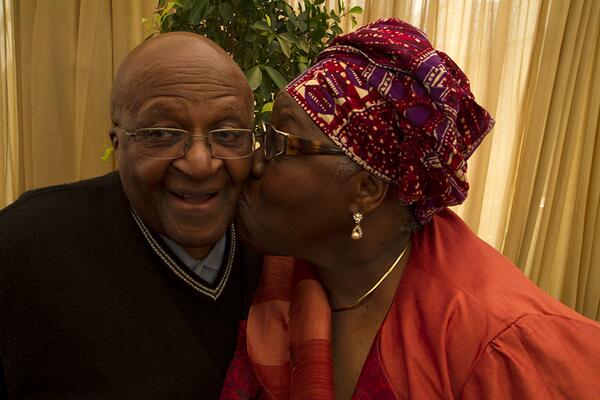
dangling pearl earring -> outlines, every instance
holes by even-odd
[[[361,239],[363,235],[363,231],[360,225],[360,223],[363,218],[363,214],[360,212],[354,212],[352,216],[356,224],[353,230],[352,229],[351,237],[353,240],[357,240]]]

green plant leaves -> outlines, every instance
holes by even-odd
[[[278,36],[276,38],[279,44],[282,51],[287,58],[291,57],[291,47],[289,43],[281,38],[282,37]]]
[[[287,82],[287,81],[280,72],[273,68],[268,66],[262,66],[262,67],[277,86],[280,90],[281,89],[286,86]]]
[[[250,68],[246,73],[246,77],[248,81],[250,87],[252,91],[256,90],[261,84],[262,78],[262,73],[259,67],[257,66]]]
[[[353,6],[348,12],[349,16],[350,15],[352,27],[354,28],[357,24],[357,21],[355,15],[360,14],[364,11],[363,10],[362,7],[358,6]]]
[[[251,25],[251,29],[252,28],[256,30],[266,31],[270,30],[270,29],[266,22],[261,20],[262,21],[257,21]]]
[[[249,32],[244,36],[244,40],[245,40],[249,43],[250,43],[254,42],[257,38],[257,34],[253,32]]]
[[[232,55],[245,74],[251,88],[254,92],[257,121],[267,121],[271,112],[274,93],[278,91],[299,74],[309,68],[314,59],[337,34],[341,33],[341,18],[347,15],[355,25],[357,15],[362,12],[362,7],[356,6],[346,9],[344,0],[337,0],[337,7],[327,8],[325,0],[293,0],[294,6],[287,0],[156,0],[157,7],[152,19],[145,21],[145,25],[161,32],[178,31],[190,31],[207,36]]]
[[[198,0],[193,2],[189,13],[189,24],[197,24],[200,20],[204,18],[207,12],[209,1],[207,0]]]
[[[263,105],[260,112],[263,113],[268,112],[272,112],[273,106],[273,102],[268,102]]]
[[[284,32],[279,35],[279,37],[280,37],[288,42],[295,44],[297,46],[299,46],[299,41],[295,36],[288,32]]]
[[[300,40],[299,41],[299,46],[305,53],[309,53],[310,52],[310,48],[308,43],[306,40],[302,39]]]
[[[233,16],[233,9],[232,5],[228,2],[223,2],[218,5],[219,12],[222,15],[224,19],[229,20],[234,17]]]
[[[362,14],[363,10],[362,7],[358,6],[354,6],[347,12],[350,14]]]

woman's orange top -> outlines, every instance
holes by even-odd
[[[600,324],[585,318],[540,290],[507,259],[480,239],[451,211],[445,210],[434,217],[432,221],[413,235],[411,254],[390,309],[374,341],[356,386],[354,399],[600,399]],[[222,399],[334,399],[331,354],[331,311],[323,288],[307,263],[284,257],[268,257],[265,262],[263,276],[247,321],[241,324],[238,348],[225,383]]]

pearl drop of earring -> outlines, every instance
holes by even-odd
[[[351,236],[352,240],[357,240],[361,239],[363,235],[363,231],[360,225],[360,223],[363,217],[362,213],[358,212],[353,213],[353,218],[356,224],[352,231]]]

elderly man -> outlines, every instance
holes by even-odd
[[[1,359],[0,394],[11,398],[204,399],[218,397],[224,374],[234,352],[237,322],[246,315],[261,259],[239,243],[232,223],[240,190],[249,173],[254,146],[252,94],[241,70],[221,48],[203,37],[188,33],[170,33],[147,40],[128,55],[116,75],[111,102],[113,127],[110,133],[120,171],[90,180],[28,192],[0,213],[0,352]]]

